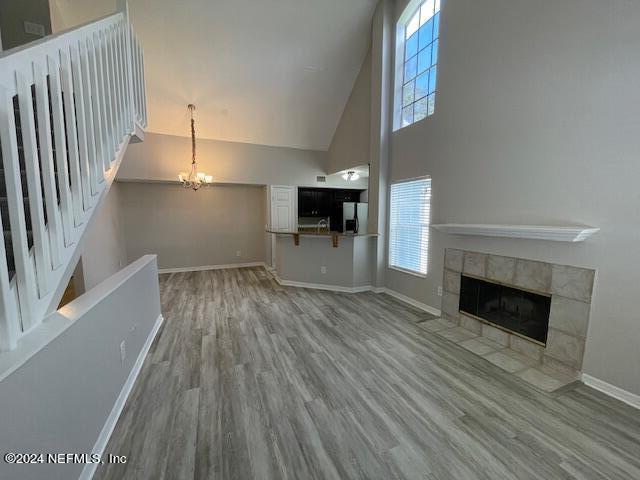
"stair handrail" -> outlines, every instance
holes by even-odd
[[[130,22],[127,3],[119,0],[119,12],[17,48],[0,52],[0,139],[8,215],[0,215],[0,228],[10,231],[8,257],[4,241],[0,242],[0,351],[13,350],[20,338],[40,325],[44,317],[55,308],[78,259],[82,239],[87,226],[112,183],[131,135],[143,132],[147,124],[143,50]],[[13,260],[14,274],[10,277],[8,258]]]

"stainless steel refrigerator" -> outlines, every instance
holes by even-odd
[[[368,227],[367,223],[368,217],[368,203],[346,202],[343,205],[343,231],[346,233],[368,233]]]

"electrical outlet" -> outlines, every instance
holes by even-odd
[[[443,296],[443,290],[442,286],[438,286],[437,289],[437,296],[439,296],[439,297]]]
[[[126,358],[126,342],[123,340],[120,345],[120,351],[121,363],[124,363]]]
[[[236,257],[241,257],[241,251],[239,250],[237,251],[236,252]]]
[[[326,266],[321,266],[320,270],[321,274],[326,274],[327,270]]]

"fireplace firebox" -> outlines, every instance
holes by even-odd
[[[542,345],[546,344],[548,330],[551,301],[551,296],[543,293],[539,293],[504,284],[493,282],[462,274],[459,305],[459,311],[464,314],[469,315],[481,321],[524,337]]]

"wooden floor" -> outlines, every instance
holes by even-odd
[[[552,396],[536,390],[470,352],[419,327],[430,316],[380,293],[340,294],[279,286],[264,270],[258,268],[163,275],[160,279],[165,320],[105,452],[129,457],[126,465],[105,465],[95,474],[97,479],[248,479],[375,478],[456,479],[640,479],[640,412],[584,386]]]

